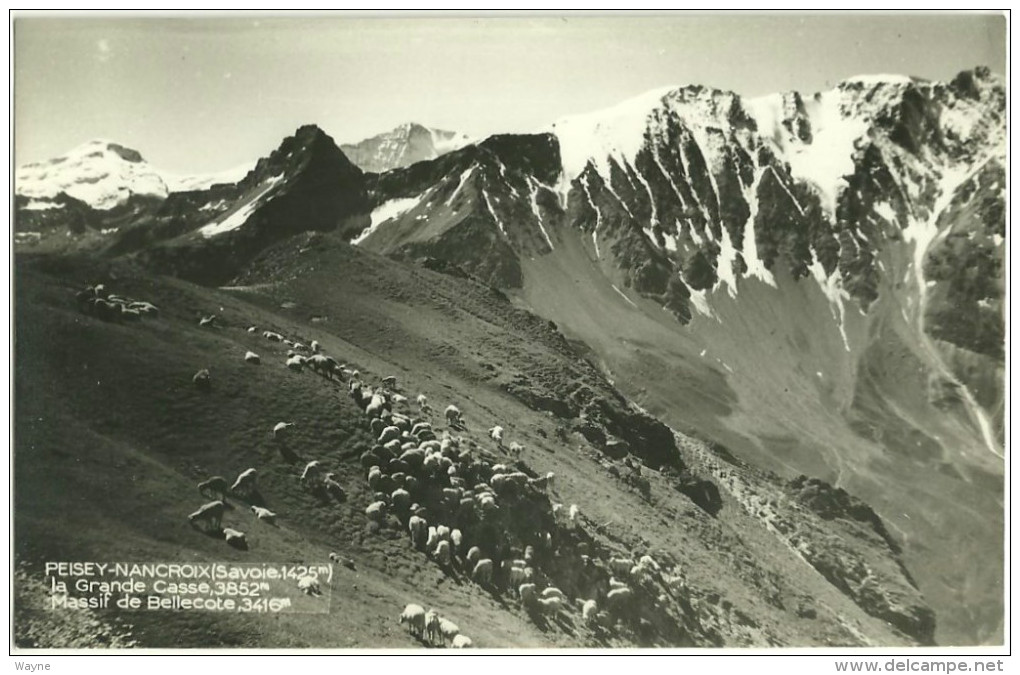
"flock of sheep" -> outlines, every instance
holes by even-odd
[[[159,316],[159,309],[150,302],[130,299],[122,296],[107,292],[104,284],[98,284],[94,286],[87,286],[76,294],[76,299],[79,308],[83,313],[95,316],[105,321],[140,321],[144,318],[154,318]]]
[[[532,618],[579,611],[584,622],[596,628],[628,617],[634,594],[632,586],[659,572],[659,565],[647,554],[638,560],[609,556],[605,550],[595,550],[577,506],[554,503],[549,497],[556,481],[553,472],[538,476],[520,459],[525,447],[516,442],[504,447],[505,429],[497,424],[486,431],[495,448],[490,452],[462,435],[468,432],[461,411],[452,403],[443,410],[446,427],[438,435],[432,424],[433,412],[424,393],[410,400],[399,392],[396,377],[385,377],[374,388],[362,380],[361,373],[322,353],[317,340],[305,345],[268,329],[261,337],[288,346],[285,367],[297,372],[307,368],[326,378],[346,382],[349,395],[363,411],[376,443],[359,457],[374,497],[364,511],[371,530],[395,525],[408,534],[411,546],[431,558],[448,574],[462,573],[489,591],[513,594]],[[246,468],[231,482],[219,475],[198,483],[199,494],[211,499],[187,517],[193,527],[222,538],[234,548],[247,549],[246,533],[222,525],[224,513],[235,508],[227,497],[245,501],[256,520],[275,525],[277,514],[257,504],[256,468]],[[408,604],[399,618],[413,635],[430,645],[472,647],[471,639],[461,634],[456,624],[416,604]],[[103,285],[88,288],[77,296],[81,306],[103,319],[113,318],[113,306],[121,315],[159,315],[154,305],[109,295],[103,298]],[[347,492],[319,460],[307,461],[299,478],[304,486],[344,502]],[[551,582],[553,577],[563,574],[564,564],[579,570],[566,588],[574,588],[573,598]],[[298,580],[300,590],[311,595],[320,595],[318,578],[310,577]],[[205,368],[194,375],[193,383],[202,390],[211,387],[211,373]],[[294,423],[278,422],[270,433],[279,440]],[[200,327],[215,327],[217,315],[201,316]],[[261,356],[248,350],[243,357],[247,363],[261,364]],[[255,334],[258,329],[251,325],[246,332]],[[333,552],[331,560],[342,560]]]
[[[460,409],[451,404],[443,411],[447,426],[438,437],[430,421],[431,413],[425,394],[416,396],[417,416],[411,413],[408,398],[397,393],[396,378],[388,377],[375,389],[356,379],[347,385],[352,398],[364,411],[377,442],[360,457],[374,499],[364,511],[374,527],[386,527],[393,517],[409,536],[411,547],[423,552],[448,573],[462,572],[489,590],[506,589],[532,616],[552,616],[569,611],[574,600],[584,621],[590,625],[626,615],[634,594],[630,586],[617,578],[639,581],[660,568],[647,554],[639,560],[611,557],[606,564],[582,551],[576,561],[598,575],[599,567],[606,574],[604,593],[598,593],[608,612],[601,613],[597,598],[570,598],[543,573],[542,562],[560,555],[557,544],[568,544],[581,525],[580,508],[553,502],[548,498],[556,477],[552,472],[536,477],[519,458],[524,448],[516,442],[504,449],[504,429],[497,425],[487,430],[496,451],[518,459],[499,462],[498,455],[479,449],[478,445],[453,432],[467,432]],[[436,645],[431,617],[417,603],[406,606],[400,620],[416,636]],[[506,535],[509,524],[523,525],[527,534],[522,538]],[[443,645],[450,636],[441,631]]]

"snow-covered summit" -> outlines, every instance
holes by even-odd
[[[391,130],[356,143],[340,145],[341,149],[350,160],[364,170],[379,173],[437,157],[459,149],[471,143],[472,139],[466,134],[427,127],[417,123],[410,122],[402,124]]]
[[[161,175],[135,151],[108,140],[88,141],[61,156],[44,162],[28,164],[17,168],[15,174],[15,193],[36,200],[53,200],[61,191],[99,210],[108,210],[120,205],[134,195],[164,199],[170,191]]]

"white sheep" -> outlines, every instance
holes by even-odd
[[[463,536],[461,530],[456,528],[451,530],[450,535],[450,540],[453,546],[453,553],[460,554],[462,550]]]
[[[518,590],[518,596],[520,597],[522,605],[528,606],[533,605],[537,598],[537,588],[535,583],[524,583],[519,585]]]
[[[439,539],[448,541],[450,537],[451,530],[448,526],[442,525],[438,525],[436,529]]]
[[[275,523],[275,519],[277,514],[263,507],[252,505],[251,509],[258,520],[263,520],[271,524]]]
[[[491,582],[494,565],[492,559],[485,558],[478,561],[475,565],[472,572],[472,578],[478,583],[483,584],[487,584]]]
[[[283,342],[285,340],[281,334],[271,331],[267,331],[262,332],[263,337],[271,341],[279,342]]]
[[[228,488],[226,479],[220,476],[214,476],[198,484],[198,489],[201,494],[210,498],[215,497],[222,498],[226,495]]]
[[[424,638],[426,623],[426,612],[422,606],[415,604],[407,604],[400,616],[399,623],[402,625],[407,624],[408,628],[410,634],[420,639]]]
[[[248,468],[239,475],[229,490],[234,494],[240,496],[248,496],[255,488],[256,475],[257,473],[254,468]]]
[[[462,634],[457,634],[459,635],[454,636],[451,644],[452,648],[460,649],[467,648],[472,648],[473,644],[472,640],[468,637]]]
[[[598,609],[597,603],[593,598],[585,601],[582,607],[582,617],[586,623],[591,624],[595,622]]]
[[[517,456],[521,455],[525,448],[524,446],[517,442],[512,442],[509,446],[509,451],[511,455]]]
[[[561,610],[563,606],[563,600],[559,597],[550,597],[546,598],[538,598],[537,602],[540,607],[542,612],[552,614]]]
[[[395,376],[387,376],[382,379],[382,386],[389,388],[395,388],[397,379]]]
[[[475,564],[481,559],[481,550],[478,546],[474,546],[469,549],[465,558],[468,563]]]
[[[244,358],[245,361],[254,364],[261,364],[261,359],[258,354],[251,351],[246,351]]]
[[[565,600],[566,598],[565,594],[559,589],[555,587],[547,587],[540,593],[543,598],[557,597],[561,599],[561,600]]]
[[[614,574],[623,575],[628,575],[636,563],[633,559],[627,558],[620,558],[614,557],[609,560],[609,567]]]
[[[497,446],[502,447],[503,443],[503,438],[504,430],[502,426],[496,425],[488,430],[491,439],[496,442]]]
[[[395,426],[388,426],[383,429],[377,441],[381,444],[384,444],[392,440],[399,439],[401,435],[401,432],[399,428]]]
[[[316,340],[312,340],[310,344],[311,351],[314,353],[318,353],[320,350],[320,345],[318,341]]]
[[[453,641],[459,634],[459,628],[454,622],[440,616],[439,625],[440,634],[442,643],[445,645],[447,641]]]
[[[433,550],[440,540],[438,536],[436,527],[429,526],[428,530],[428,534],[426,542],[426,549],[430,551]]]
[[[424,407],[428,405],[428,400],[426,394],[419,394],[416,398],[416,403],[420,408]]]
[[[301,475],[300,480],[304,482],[315,478],[319,473],[322,465],[320,461],[316,460],[312,460],[307,463]]]
[[[227,503],[222,500],[217,500],[205,504],[187,517],[192,524],[204,524],[213,530],[219,530],[223,514],[228,509],[232,508]]]
[[[298,578],[297,583],[298,588],[304,593],[308,595],[321,595],[320,585],[317,577],[313,575],[304,575]]]
[[[302,370],[306,363],[306,357],[299,355],[290,356],[286,361],[286,367],[291,370],[298,372]]]
[[[569,521],[573,527],[575,525],[578,523],[580,514],[579,507],[575,504],[571,504],[569,511]]]
[[[448,425],[452,426],[461,424],[462,418],[462,413],[456,406],[451,404],[445,409],[444,414]]]
[[[416,515],[412,515],[409,520],[409,529],[412,545],[416,548],[421,548],[425,541],[424,541],[428,534],[428,525],[426,520]]]
[[[366,508],[365,513],[369,520],[382,524],[385,520],[387,507],[385,501],[375,501]]]
[[[450,542],[446,540],[440,540],[434,552],[434,556],[441,566],[445,566],[449,565],[451,556],[450,546]]]
[[[628,587],[612,589],[607,596],[607,603],[610,608],[617,609],[624,607],[631,598],[632,596],[632,590]]]
[[[273,426],[272,433],[274,438],[279,438],[282,433],[287,429],[296,425],[292,422],[280,422]]]
[[[403,404],[408,401],[407,397],[399,394],[392,394],[390,398],[393,403],[398,404]]]
[[[243,532],[230,528],[224,528],[223,531],[224,538],[227,543],[232,546],[243,548],[247,546],[246,537]]]

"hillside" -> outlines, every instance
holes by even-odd
[[[240,561],[325,562],[331,550],[353,560],[353,569],[336,565],[329,614],[254,616],[112,612],[101,618],[130,626],[131,638],[143,646],[420,647],[395,621],[408,601],[439,608],[481,647],[536,646],[664,646],[891,645],[930,640],[930,616],[882,529],[815,483],[813,489],[737,464],[723,475],[726,450],[669,431],[629,405],[555,328],[473,281],[362,253],[331,234],[296,236],[265,249],[231,288],[208,288],[146,272],[130,263],[55,256],[18,256],[14,555],[26,578],[36,579],[43,560]],[[555,532],[555,553],[541,554],[540,577],[568,592],[568,608],[555,618],[531,617],[499,583],[487,590],[468,579],[458,561],[445,571],[413,547],[394,517],[376,532],[364,515],[371,497],[359,456],[373,445],[365,417],[341,384],[283,366],[285,346],[260,337],[261,330],[273,330],[307,343],[314,339],[371,385],[392,374],[406,396],[425,393],[437,411],[454,401],[464,413],[463,445],[484,462],[511,461],[486,438],[485,428],[502,423],[509,440],[525,445],[518,466],[536,476],[555,471],[554,485],[524,500],[499,500],[508,511],[510,555],[518,555],[538,522]],[[194,486],[212,473],[232,477],[246,467],[257,467],[260,501],[279,514],[279,528],[258,523],[242,508],[226,514],[224,524],[247,532],[249,551],[238,551],[189,527],[186,516],[204,500]],[[590,555],[597,570],[611,555],[651,555],[661,568],[644,582],[630,581],[641,601],[600,627],[583,623],[578,600],[599,592],[579,555]],[[106,322],[78,311],[73,295],[83,282],[103,282],[120,294],[153,302],[161,314],[138,323]],[[348,494],[343,503],[321,499],[300,488],[300,463],[289,464],[269,430],[281,419],[295,422],[286,450],[330,465]],[[550,522],[551,501],[580,506],[578,530],[564,533]],[[599,438],[607,433],[630,440],[634,455],[610,457]],[[211,371],[211,391],[197,390],[190,377],[202,367]],[[873,593],[861,594],[853,569],[867,569]],[[244,362],[246,349],[261,354],[261,366]],[[199,327],[200,316],[217,314],[213,327]],[[776,507],[767,513],[751,506],[758,498]],[[485,531],[464,528],[470,538]]]

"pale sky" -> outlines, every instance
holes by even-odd
[[[563,116],[599,109],[652,89],[670,85],[703,84],[751,96],[785,90],[818,91],[854,74],[898,73],[946,81],[961,70],[983,65],[1005,75],[1005,18],[996,15],[938,14],[790,14],[738,14],[607,17],[367,18],[308,16],[284,19],[265,16],[151,19],[99,16],[71,18],[23,17],[15,18],[15,164],[49,159],[93,138],[107,138],[137,150],[155,167],[182,174],[228,169],[268,153],[301,124],[317,123],[339,143],[358,140],[409,121],[479,136],[500,132],[536,131]]]

